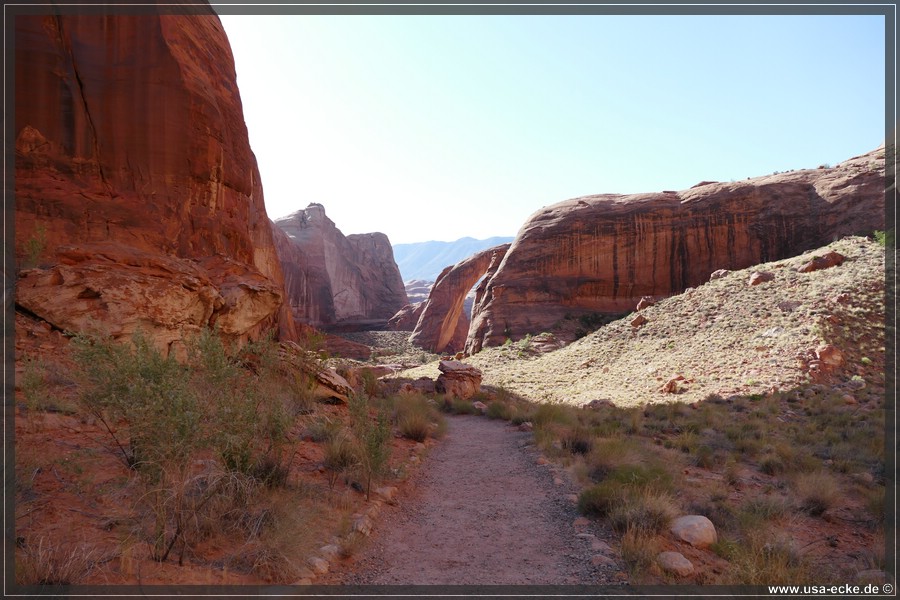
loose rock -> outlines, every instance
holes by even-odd
[[[713,524],[708,518],[701,515],[689,515],[680,517],[673,521],[670,527],[670,531],[679,539],[699,548],[706,548],[713,544],[717,541],[717,533]]]
[[[693,564],[681,554],[677,552],[667,551],[658,555],[657,562],[664,571],[675,574],[679,576],[684,577],[691,575],[694,571]]]

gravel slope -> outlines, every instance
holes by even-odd
[[[734,272],[641,311],[649,322],[637,328],[629,324],[635,315],[619,320],[557,351],[533,357],[522,342],[486,350],[465,360],[484,370],[484,384],[502,386],[530,400],[582,404],[597,399],[608,399],[621,406],[676,400],[691,402],[715,395],[766,393],[776,387],[784,389],[806,380],[801,358],[825,342],[835,344],[851,359],[865,358],[884,364],[884,248],[868,238],[849,237],[803,255]],[[801,265],[831,248],[848,258],[841,266],[808,273],[796,272]],[[676,374],[688,379],[679,394],[664,394],[658,389]],[[404,377],[438,376],[436,362],[397,374]],[[753,287],[747,284],[753,271],[770,271],[776,279]]]

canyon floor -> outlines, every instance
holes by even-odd
[[[403,433],[399,384],[437,375],[435,356],[410,346],[405,332],[365,332],[346,337],[374,348],[369,362],[329,358],[336,366],[403,365],[394,375],[363,383],[374,405],[393,412],[389,467],[370,499],[362,491],[359,477],[330,466],[329,453],[350,419],[346,405],[317,403],[298,415],[289,430],[291,457],[284,487],[261,490],[226,522],[207,514],[181,549],[181,559],[152,560],[139,478],[118,460],[102,425],[81,409],[66,337],[32,315],[16,314],[15,500],[17,577],[21,583],[272,585],[489,584],[581,585],[702,584],[885,581],[885,490],[893,475],[885,448],[884,247],[867,238],[848,238],[806,255],[733,273],[643,310],[647,322],[635,327],[627,317],[549,353],[533,339],[519,340],[464,359],[484,371],[485,417],[471,403],[418,397],[434,427],[445,421],[444,436],[432,429],[422,442]],[[653,486],[636,488],[632,506],[656,508],[665,519],[686,514],[708,515],[720,532],[717,544],[703,549],[678,541],[657,524],[650,534],[616,526],[616,519],[648,519],[585,504],[586,493],[612,482],[625,491],[650,473]],[[659,569],[655,558],[663,551],[680,552],[694,565],[692,573],[677,576]],[[847,257],[842,266],[800,273],[801,265],[831,249]],[[841,361],[830,364],[816,353],[825,344],[839,351]],[[747,284],[752,271],[772,272],[774,279],[754,287]],[[356,525],[371,517],[364,536]],[[590,410],[580,405],[600,399]]]

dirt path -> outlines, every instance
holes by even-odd
[[[577,585],[619,583],[625,580],[614,552],[602,541],[608,535],[578,517],[571,495],[574,491],[567,479],[555,476],[550,465],[537,465],[538,453],[531,444],[531,433],[520,432],[505,424],[477,416],[448,417],[448,436],[430,453],[407,493],[396,506],[387,506],[379,518],[371,538],[349,566],[331,573],[329,583],[349,585],[370,584],[449,584],[472,585],[492,584]]]

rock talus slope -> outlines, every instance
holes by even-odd
[[[248,139],[231,50],[222,25],[213,11],[197,9],[190,15],[93,16],[16,16],[15,195],[16,254],[21,271],[17,287],[17,305],[61,328],[83,330],[91,321],[126,336],[139,327],[159,346],[169,346],[203,325],[218,324],[225,334],[242,340],[275,326],[284,340],[296,336],[292,317],[284,305],[282,273],[264,205],[259,173]]]
[[[286,281],[286,289],[290,305],[298,321],[317,326],[387,321],[409,301],[387,237],[382,233],[354,234],[345,237],[326,214],[323,205],[312,203],[307,208],[275,221],[276,237]]]
[[[793,256],[850,234],[867,234],[884,227],[885,151],[883,147],[830,168],[802,170],[728,183],[703,183],[684,191],[627,195],[599,195],[567,200],[536,212],[523,226],[496,273],[484,286],[465,348],[471,354],[486,346],[550,330],[565,316],[592,313],[620,313],[632,310],[643,296],[668,296],[702,283],[717,269],[740,269],[755,264]]]

